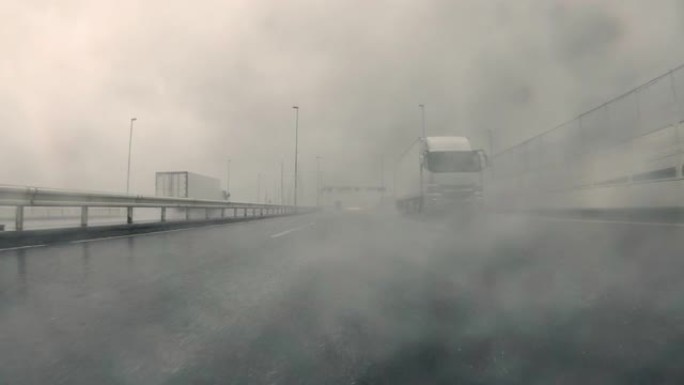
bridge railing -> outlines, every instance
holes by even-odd
[[[124,195],[93,192],[82,192],[32,187],[0,186],[0,207],[7,207],[14,208],[14,230],[19,231],[25,230],[25,212],[28,207],[49,207],[76,208],[80,209],[80,227],[88,227],[89,213],[89,208],[120,208],[126,210],[126,224],[134,224],[134,209],[159,209],[158,221],[162,223],[167,221],[167,209],[174,209],[184,211],[186,221],[191,219],[191,211],[204,211],[204,219],[258,217],[288,215],[306,210],[301,208],[297,210],[294,206],[210,200]]]

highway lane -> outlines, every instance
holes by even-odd
[[[468,226],[443,220],[409,219],[387,214],[364,212],[310,215],[48,247],[0,252],[0,383],[143,384],[303,383],[307,384],[512,383],[682,383],[684,362],[684,240],[683,227],[498,216]]]

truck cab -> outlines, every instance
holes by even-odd
[[[482,171],[488,161],[483,151],[472,149],[468,138],[462,137],[426,137],[424,141],[424,149],[421,155],[421,175],[423,198],[423,205],[427,208],[442,208],[446,206],[457,208],[461,206],[481,205],[483,186]]]
[[[473,150],[468,138],[460,136],[421,137],[402,153],[397,162],[395,173],[395,193],[397,209],[405,213],[416,213],[425,211],[440,212],[449,212],[482,208],[483,202],[483,170],[488,163],[485,153],[481,150]]]

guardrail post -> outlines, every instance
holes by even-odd
[[[221,218],[225,218],[225,213],[226,209],[224,208],[222,208],[221,211]]]
[[[238,215],[238,210],[235,206],[235,208],[233,208],[233,217],[237,217]]]
[[[88,206],[82,206],[81,209],[81,221],[80,226],[83,227],[87,227],[88,221]]]
[[[188,207],[187,206],[185,212],[186,220],[189,221],[190,219],[190,208]]]
[[[244,208],[243,211],[243,217],[247,217],[247,208]]]
[[[161,210],[161,222],[166,222],[166,207],[162,207]]]
[[[127,221],[126,223],[130,225],[131,224],[133,223],[133,208],[134,207],[130,206],[128,207],[127,208]]]
[[[260,208],[260,216],[264,216],[264,209],[262,208]]]
[[[205,218],[207,221],[210,217],[210,210],[209,208],[205,208]]]
[[[24,217],[24,206],[18,206],[16,207],[15,216],[15,230],[18,231],[23,231]]]

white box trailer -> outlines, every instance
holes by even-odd
[[[401,156],[396,166],[395,173],[395,190],[396,204],[399,210],[405,212],[418,212],[428,209],[440,210],[481,205],[483,188],[482,171],[486,164],[486,156],[482,150],[473,150],[467,137],[454,137],[432,137],[420,138],[409,147]]]
[[[156,196],[163,197],[170,197],[211,200],[222,200],[226,199],[225,194],[221,189],[219,179],[190,172],[186,171],[174,171],[170,172],[156,172]]]

